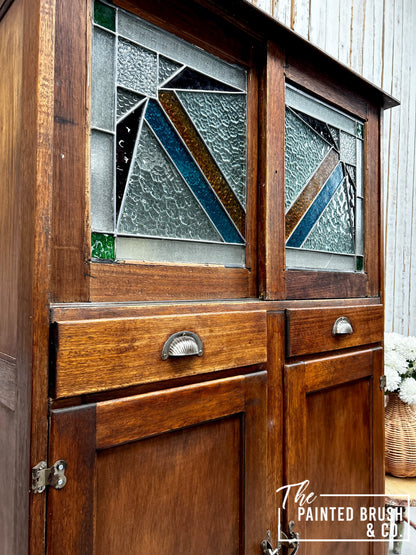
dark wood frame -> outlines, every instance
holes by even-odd
[[[284,461],[284,484],[296,484],[320,470],[316,468],[308,469],[307,464],[308,439],[308,421],[307,396],[315,392],[329,391],[338,386],[356,384],[360,382],[367,382],[369,390],[368,400],[370,412],[368,416],[369,430],[372,440],[368,446],[370,455],[369,468],[370,492],[380,494],[384,492],[384,465],[379,462],[379,454],[384,452],[384,410],[384,394],[378,386],[382,370],[381,360],[383,355],[382,348],[361,346],[353,350],[312,359],[293,363],[289,360],[284,368],[284,431],[286,439]],[[297,530],[302,538],[306,538],[307,523],[297,523]],[[372,552],[381,555],[385,551],[382,543],[375,543]],[[298,513],[291,505],[293,498],[289,498],[289,509],[284,512],[288,515]],[[375,497],[373,503],[377,506],[384,507],[384,499]],[[340,491],[335,493],[352,493]],[[362,493],[355,490],[353,493]],[[313,437],[312,442],[317,440]]]
[[[56,61],[55,114],[54,201],[55,213],[53,235],[53,299],[57,301],[83,301],[136,300],[166,300],[257,297],[257,178],[258,72],[255,41],[240,30],[197,5],[191,7],[179,2],[141,2],[141,10],[136,3],[120,0],[116,4],[228,60],[243,65],[248,71],[248,172],[246,234],[246,268],[229,268],[215,265],[143,263],[139,262],[99,263],[90,261],[89,185],[89,163],[83,164],[82,160],[89,160],[89,138],[88,117],[90,92],[87,88],[91,30],[90,26],[91,14],[83,0],[76,0],[76,5],[69,9],[65,3],[60,3],[56,18]]]
[[[380,164],[379,111],[374,108],[374,98],[368,95],[365,85],[357,87],[333,62],[323,59],[323,55],[316,53],[316,64],[305,62],[298,45],[289,40],[284,49],[270,42],[268,49],[266,70],[263,75],[262,88],[266,91],[261,121],[263,126],[260,171],[260,217],[264,218],[264,231],[260,236],[259,280],[261,293],[265,299],[317,299],[370,297],[380,295],[381,283],[382,251],[379,237],[381,229]],[[285,248],[284,221],[284,99],[286,82],[360,119],[365,122],[364,151],[364,167],[365,211],[364,222],[365,252],[364,273],[286,269],[283,261]]]
[[[248,113],[248,196],[246,268],[229,268],[214,265],[142,263],[138,262],[100,263],[90,261],[89,185],[89,138],[88,117],[90,92],[86,84],[90,45],[91,1],[75,0],[76,4],[70,11],[64,3],[59,3],[56,15],[55,104],[55,128],[54,183],[53,204],[54,210],[52,244],[52,301],[127,301],[217,299],[258,297],[269,300],[351,298],[380,296],[382,272],[380,233],[381,225],[379,134],[380,115],[374,104],[374,88],[309,45],[310,57],[305,61],[303,43],[289,33],[285,42],[261,41],[255,31],[214,13],[221,10],[206,8],[203,0],[185,6],[178,0],[172,2],[120,0],[114,3],[230,61],[244,65],[249,70],[248,93],[249,108]],[[291,270],[284,269],[284,89],[286,81],[365,121],[365,273]]]
[[[196,425],[233,415],[240,415],[244,436],[244,452],[243,483],[245,502],[243,508],[245,526],[241,533],[253,543],[244,546],[244,553],[254,553],[258,545],[257,541],[264,533],[263,529],[266,516],[266,460],[263,453],[266,448],[267,424],[267,372],[253,374],[150,393],[133,397],[67,409],[53,410],[51,416],[49,459],[64,458],[68,464],[68,483],[62,491],[50,489],[48,500],[47,552],[53,554],[60,551],[63,545],[73,554],[94,552],[94,539],[95,467],[97,451]],[[71,526],[67,526],[67,515],[71,515]],[[76,473],[70,474],[70,469],[77,469]]]

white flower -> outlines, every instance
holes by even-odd
[[[390,367],[386,366],[384,371],[386,378],[386,391],[388,391],[393,392],[397,390],[401,382],[401,377],[399,373],[394,369]]]
[[[408,364],[405,358],[401,354],[396,351],[392,350],[387,350],[386,348],[385,352],[384,361],[385,368],[390,368],[401,374],[405,374],[408,369]]]
[[[403,381],[400,387],[399,396],[402,401],[409,404],[416,404],[416,380],[412,378],[407,378],[403,380]]]
[[[393,332],[389,332],[384,334],[384,340],[385,350],[392,350],[396,349],[397,344],[400,342],[403,336],[397,333]]]
[[[412,362],[416,360],[416,338],[411,336],[407,337],[404,337],[396,350],[405,357],[407,361]]]

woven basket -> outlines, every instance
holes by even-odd
[[[416,477],[416,412],[411,406],[403,402],[399,397],[397,393],[390,393],[388,402],[385,411],[385,454],[386,472],[394,476],[401,477]]]

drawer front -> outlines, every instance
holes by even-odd
[[[286,316],[287,333],[286,342],[286,356],[290,357],[329,351],[379,342],[383,340],[384,320],[383,305],[369,305],[371,306],[349,307],[286,309]],[[352,328],[352,333],[333,335],[333,329],[336,321],[343,317],[348,319]]]
[[[116,319],[106,319],[54,322],[53,339],[55,347],[55,397],[59,398],[200,374],[262,363],[267,359],[266,311],[209,313]],[[196,333],[203,342],[203,356],[185,356],[162,360],[162,350],[166,341],[171,335],[185,330]]]

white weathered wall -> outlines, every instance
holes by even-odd
[[[416,335],[416,176],[415,172],[416,98],[416,0],[249,0],[287,26],[401,101],[401,106],[385,112],[384,122],[385,259],[386,271],[386,330],[407,334]]]

